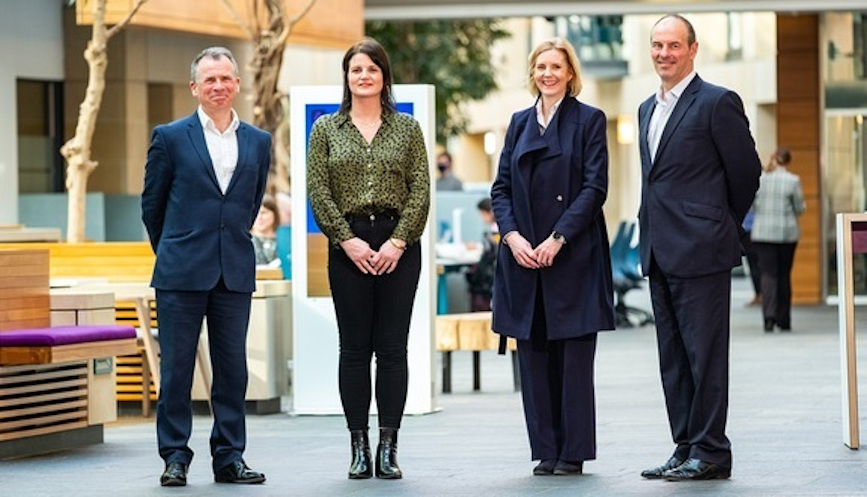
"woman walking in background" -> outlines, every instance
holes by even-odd
[[[791,273],[799,232],[798,218],[806,209],[800,181],[796,175],[788,171],[787,167],[791,160],[791,154],[788,148],[781,147],[775,152],[760,179],[760,186],[756,194],[753,207],[755,214],[751,236],[758,258],[761,275],[762,305],[765,332],[773,332],[775,325],[782,331],[791,331]]]

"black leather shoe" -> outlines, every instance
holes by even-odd
[[[774,319],[772,318],[765,318],[764,321],[764,331],[767,332],[772,332],[774,329],[775,324],[776,324]]]
[[[533,468],[533,474],[537,476],[541,476],[552,475],[555,467],[557,463],[557,461],[553,459],[546,460],[541,460],[539,464]]]
[[[574,462],[562,461],[557,461],[553,471],[553,475],[579,475],[583,473],[583,461]]]
[[[684,463],[676,468],[666,471],[664,474],[665,479],[669,481],[689,481],[698,480],[729,479],[731,472],[730,468],[724,468],[712,463],[707,462],[694,458],[690,458]]]
[[[187,482],[187,467],[185,464],[178,462],[172,462],[167,464],[165,469],[160,478],[160,486],[186,486]]]
[[[251,469],[242,461],[236,461],[215,472],[215,482],[222,483],[255,484],[259,484],[265,482],[265,475]]]
[[[685,461],[672,456],[666,463],[658,467],[647,469],[641,472],[641,476],[648,479],[661,479],[666,471],[676,468],[682,464]]]

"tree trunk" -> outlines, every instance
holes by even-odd
[[[67,243],[78,243],[85,240],[85,205],[88,179],[93,170],[98,166],[97,162],[91,159],[91,148],[93,137],[105,87],[105,76],[107,68],[107,42],[112,36],[126,25],[146,0],[138,0],[124,20],[108,31],[105,22],[106,0],[91,0],[93,4],[93,19],[92,36],[83,55],[88,64],[88,81],[84,100],[80,106],[75,135],[61,147],[60,151],[67,163],[66,178],[66,186],[68,193]]]

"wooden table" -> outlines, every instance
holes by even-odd
[[[492,331],[491,326],[492,312],[478,312],[440,315],[436,316],[436,348],[443,353],[443,393],[451,393],[451,353],[456,350],[473,351],[473,390],[478,392],[481,388],[480,381],[480,352],[484,350],[498,350],[500,336]],[[511,352],[512,358],[514,388],[518,392],[521,387],[517,361],[516,344],[514,339],[508,338],[507,347]]]

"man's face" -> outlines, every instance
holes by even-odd
[[[196,81],[189,84],[193,94],[198,100],[204,111],[209,115],[231,109],[235,98],[239,91],[240,81],[239,77],[235,74],[233,65],[229,59],[225,57],[214,59],[210,57],[203,57],[198,64],[196,74]]]
[[[693,71],[694,61],[698,48],[698,43],[694,42],[690,45],[688,39],[688,29],[682,21],[676,18],[666,18],[657,23],[651,34],[651,46],[650,51],[655,70],[662,80],[663,86],[667,90],[672,88],[686,76]]]

